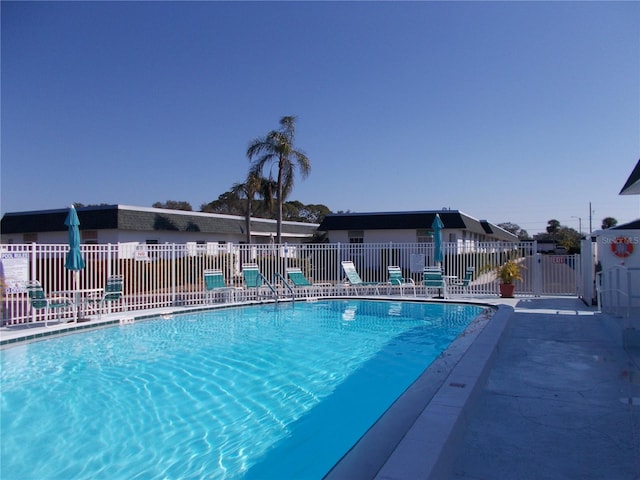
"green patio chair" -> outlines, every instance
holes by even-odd
[[[257,264],[252,263],[242,264],[242,270],[245,296],[250,297],[255,296],[256,298],[269,295],[266,291],[267,289],[271,291],[272,296],[277,299],[277,294],[274,288],[261,273]]]
[[[426,294],[428,295],[430,289],[435,289],[440,291],[440,298],[447,298],[447,286],[440,267],[425,267],[423,273],[423,285],[425,286]]]
[[[341,264],[346,276],[346,280],[345,282],[347,286],[352,288],[357,295],[359,290],[373,289],[376,294],[379,294],[379,289],[380,283],[376,282],[364,282],[361,278],[357,271],[353,262],[351,261],[342,261]]]
[[[26,287],[28,294],[31,308],[36,311],[39,310],[45,310],[44,319],[45,323],[45,327],[48,326],[48,310],[57,310],[73,306],[73,302],[70,298],[63,296],[58,296],[47,298],[43,288],[38,280],[27,281]],[[62,322],[61,316],[57,321]]]
[[[403,296],[404,294],[404,287],[407,286],[413,289],[414,296],[416,296],[416,286],[414,280],[410,278],[404,278],[402,274],[401,268],[398,266],[388,266],[387,268],[389,276],[388,283],[389,287],[399,287],[400,295]]]
[[[310,282],[299,267],[291,267],[286,269],[287,278],[293,283],[294,288],[308,295],[313,294],[317,294],[328,287],[334,286],[329,282],[316,283]]]
[[[225,279],[222,270],[218,269],[208,269],[204,271],[204,281],[208,299],[212,301],[214,300],[218,293],[224,294],[226,300],[236,301],[236,298],[235,294],[237,289],[234,287],[226,285]]]
[[[103,310],[112,304],[119,301],[122,302],[123,310],[127,310],[126,300],[123,293],[123,275],[110,275],[107,279],[103,292],[97,295],[91,296],[86,299],[85,305],[88,311],[97,312],[99,320],[101,318]]]
[[[460,291],[460,292],[464,292],[468,291],[468,288],[473,278],[474,271],[474,267],[467,267],[465,271],[465,276],[461,279],[456,280],[451,283],[451,286]]]

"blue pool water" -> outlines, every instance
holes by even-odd
[[[1,477],[5,479],[56,479],[321,478],[417,377],[483,309],[477,306],[399,302],[339,300],[223,309],[164,318],[21,345],[1,351]]]

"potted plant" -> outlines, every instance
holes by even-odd
[[[500,296],[506,298],[513,298],[515,286],[514,283],[517,280],[522,280],[521,272],[525,267],[513,260],[509,260],[495,269],[500,282]]]

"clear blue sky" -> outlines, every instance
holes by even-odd
[[[617,195],[640,157],[640,2],[188,2],[1,2],[1,213],[65,207],[74,202],[150,206],[157,201],[189,201],[196,210],[245,179],[249,164],[245,154],[249,141],[276,128],[282,115],[298,116],[296,143],[312,160],[311,176],[298,182],[289,200],[325,204],[333,211],[371,212],[452,208],[494,223],[514,222],[532,234],[543,231],[551,218],[571,227],[588,231],[590,201],[594,230],[607,215],[623,223],[640,217],[640,196]]]

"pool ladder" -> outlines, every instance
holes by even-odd
[[[275,288],[267,279],[262,273],[258,273],[259,277],[269,289],[271,292],[272,296],[276,301],[276,303],[279,299],[279,297]],[[259,298],[261,296],[259,293],[259,289],[258,287],[256,294]]]
[[[274,276],[276,281],[279,280],[281,281],[285,288],[286,289],[290,292],[292,300],[293,301],[295,302],[295,293],[292,288],[287,281],[280,273],[276,272]]]

